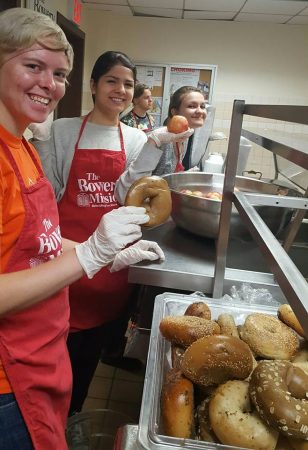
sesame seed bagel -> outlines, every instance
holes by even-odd
[[[193,316],[165,316],[160,323],[160,332],[168,341],[181,346],[187,347],[198,339],[204,336],[220,333],[220,327],[216,322]]]
[[[216,435],[223,444],[260,450],[274,450],[278,439],[278,432],[272,429],[263,422],[256,411],[252,411],[248,393],[249,383],[244,381],[233,380],[219,386],[214,393],[210,401],[209,408],[210,423]]]
[[[300,348],[298,352],[296,353],[292,359],[292,363],[297,362],[308,362],[308,350],[307,346]]]
[[[210,309],[206,303],[202,302],[195,302],[190,305],[187,308],[184,314],[185,315],[200,317],[205,318],[203,319],[211,320],[211,313]]]
[[[286,436],[290,436],[306,440],[308,439],[308,376],[305,372],[288,361],[261,361],[252,373],[249,388],[250,397],[262,419],[268,424]]]
[[[268,359],[281,359],[290,360],[292,356],[296,353],[299,347],[299,340],[297,334],[290,328],[279,320],[277,317],[260,313],[254,313],[247,316],[245,322],[242,327],[240,333],[241,339],[247,343],[256,356],[259,356]]]
[[[232,379],[244,379],[248,377],[253,368],[253,358],[250,350],[247,344],[239,339],[231,336],[215,335],[199,339],[189,346],[184,353],[181,365],[181,368],[185,376],[195,383],[202,386],[216,385]]]

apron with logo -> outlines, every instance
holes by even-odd
[[[72,380],[70,363],[66,346],[69,316],[68,291],[66,287],[52,296],[22,311],[10,314],[0,319],[0,355],[2,362],[36,450],[54,449],[59,450],[67,449],[65,438],[65,429],[70,398]],[[62,253],[62,244],[57,207],[52,187],[43,174],[29,145],[23,141],[41,176],[33,186],[26,187],[17,165],[7,145],[0,138],[0,143],[13,167],[19,182],[25,209],[25,218],[23,228],[13,250],[6,269],[7,273],[30,268],[54,258]]]
[[[79,149],[79,142],[87,122],[89,114],[83,120],[75,146],[75,150],[65,192],[58,205],[59,211],[61,232],[63,237],[79,242],[85,241],[96,229],[102,216],[108,212],[120,206],[114,196],[115,183],[125,169],[126,159],[123,137],[120,124],[118,128],[121,147],[121,152],[110,149]],[[70,321],[70,330],[75,331],[92,328],[116,319],[120,316],[131,294],[132,288],[128,283],[128,268],[115,273],[110,273],[108,268],[104,267],[90,280],[85,276],[70,286],[69,291],[69,298],[71,310]]]

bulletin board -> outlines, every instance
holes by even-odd
[[[166,68],[162,66],[153,66],[147,65],[137,64],[137,81],[141,83],[146,84],[151,90],[153,101],[152,107],[150,111],[155,120],[155,126],[160,126],[161,122],[162,114],[162,109],[164,89],[165,80]]]
[[[167,116],[170,97],[179,87],[186,85],[194,86],[200,88],[204,93],[207,102],[211,104],[214,86],[217,70],[217,66],[209,65],[161,64],[141,63],[137,64],[137,78],[138,82],[143,83],[149,86],[152,92],[153,100],[153,105],[151,113],[155,117],[155,126],[160,126]]]

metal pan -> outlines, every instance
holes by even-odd
[[[220,201],[198,197],[181,193],[180,191],[184,189],[206,193],[212,191],[223,192],[224,174],[209,173],[201,172],[181,172],[164,176],[171,190],[172,204],[172,217],[175,223],[180,227],[195,234],[209,238],[217,238],[218,232],[221,205]],[[235,185],[240,191],[275,195],[302,196],[295,189],[253,178],[237,176]],[[275,235],[279,234],[287,225],[290,221],[293,213],[293,209],[259,205],[255,208],[267,225]],[[230,233],[231,237],[246,239],[250,238],[249,231],[242,222],[237,210],[233,205],[231,217],[231,226]]]

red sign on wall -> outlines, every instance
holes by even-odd
[[[82,24],[81,23],[82,4],[80,0],[69,0],[68,5],[68,15],[71,20],[78,25]]]

